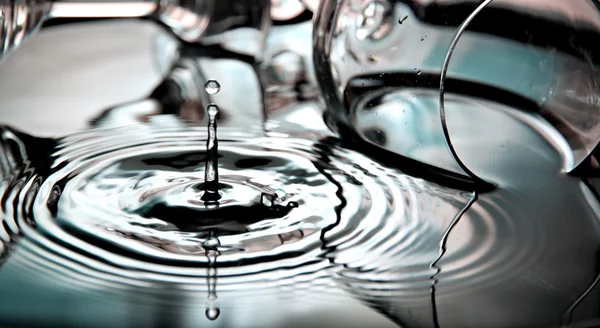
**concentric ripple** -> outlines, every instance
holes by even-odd
[[[96,162],[68,181],[57,204],[57,213],[52,223],[66,231],[74,231],[95,239],[92,243],[104,243],[118,247],[130,257],[144,258],[144,261],[162,263],[178,262],[176,267],[205,261],[203,245],[212,233],[219,237],[220,263],[247,261],[257,257],[276,256],[283,258],[294,256],[290,251],[291,243],[295,252],[308,253],[320,247],[318,231],[323,227],[335,223],[335,213],[331,204],[339,203],[336,194],[336,187],[321,175],[304,152],[309,152],[309,145],[291,140],[286,146],[289,150],[277,150],[276,140],[256,139],[250,142],[242,140],[223,142],[219,153],[220,199],[217,204],[206,203],[200,199],[203,191],[205,153],[200,144],[174,142],[161,149],[142,147],[130,147],[124,156],[109,154],[95,158]],[[47,196],[40,195],[40,207],[34,208],[35,218],[52,218],[43,201]],[[66,167],[52,176],[55,185],[70,174],[70,168]],[[47,222],[41,223],[41,219],[37,222],[43,228]]]
[[[443,187],[385,166],[357,152],[342,147],[340,141],[330,136],[319,140],[294,137],[293,133],[266,133],[262,130],[223,128],[219,130],[219,179],[221,196],[218,203],[202,201],[206,152],[206,128],[190,126],[170,116],[153,116],[149,121],[117,128],[98,128],[57,140],[33,138],[6,128],[2,129],[0,160],[2,178],[0,244],[5,261],[1,273],[21,272],[34,281],[45,281],[54,288],[99,293],[103,298],[116,299],[135,291],[143,301],[178,307],[206,301],[211,314],[272,305],[293,294],[309,304],[308,295],[327,295],[329,301],[349,294],[406,326],[430,326],[434,305],[441,326],[448,322],[481,327],[489,318],[481,315],[462,316],[452,309],[472,309],[492,314],[498,306],[489,299],[514,300],[501,305],[515,320],[502,322],[531,322],[543,325],[555,322],[590,284],[590,272],[579,270],[575,263],[591,256],[598,240],[577,180],[564,177],[561,185],[546,186],[542,197],[534,196],[548,175],[538,167],[526,180],[514,178],[508,188],[481,195],[449,233],[446,253],[433,269],[430,264],[439,256],[440,242],[452,221],[472,198],[472,193]],[[565,236],[565,231],[574,231],[579,239],[551,243]],[[181,294],[195,302],[172,300],[172,296]],[[568,220],[559,219],[578,208],[578,215]],[[437,284],[433,305],[431,291],[434,273]],[[560,205],[565,196],[574,207],[568,208]],[[547,310],[557,314],[555,318],[547,315]]]
[[[419,249],[420,235],[433,226],[440,235],[444,222],[431,222],[431,215],[452,217],[466,200],[461,193],[403,175],[399,171],[383,167],[361,154],[338,147],[334,138],[319,142],[282,135],[268,136],[259,131],[220,130],[219,169],[221,198],[217,204],[202,201],[206,153],[204,147],[205,129],[186,126],[178,120],[156,117],[149,122],[120,128],[94,130],[67,137],[59,141],[52,154],[51,173],[44,177],[30,176],[28,182],[36,181],[35,192],[25,192],[24,188],[17,188],[22,197],[32,198],[24,214],[14,216],[27,238],[40,247],[101,272],[128,278],[202,285],[210,260],[205,253],[213,247],[217,252],[219,283],[239,290],[238,282],[278,280],[318,271],[347,261],[346,257],[372,264],[391,263],[381,260],[392,246],[394,250]]]

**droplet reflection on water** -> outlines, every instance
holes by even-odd
[[[220,313],[220,309],[215,305],[217,298],[216,288],[217,284],[217,271],[216,264],[219,253],[218,246],[220,246],[220,242],[213,232],[211,233],[208,239],[203,244],[205,251],[208,265],[207,270],[207,284],[208,294],[207,298],[208,302],[206,311],[205,312],[207,318],[212,321],[216,320]]]

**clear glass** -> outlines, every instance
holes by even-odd
[[[523,163],[522,152],[536,150],[524,143],[524,134],[531,130],[556,150],[552,156],[560,156],[559,171],[571,172],[586,159],[600,141],[600,77],[598,70],[600,63],[600,11],[598,2],[589,0],[556,1],[552,0],[521,1],[517,0],[447,0],[443,1],[327,0],[322,2],[314,31],[315,67],[331,116],[340,129],[356,135],[373,145],[432,166],[479,181],[495,184],[498,170],[519,170]]]

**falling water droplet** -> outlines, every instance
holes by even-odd
[[[216,122],[216,116],[219,110],[217,105],[211,104],[208,107],[207,111],[209,115],[208,134],[206,149],[207,157],[205,169],[205,177],[204,190],[205,192],[201,198],[206,202],[212,202],[217,201],[220,197],[218,190],[219,179],[218,174],[218,164],[217,160],[218,156],[218,142],[216,134],[217,127]]]
[[[421,37],[421,41],[424,41],[426,39],[428,35],[426,33],[425,35]]]
[[[404,17],[399,19],[398,22],[399,24],[403,24],[404,22],[408,17],[409,16],[404,16]]]
[[[418,70],[417,73],[417,75],[421,75],[422,71],[420,70]]]
[[[220,84],[215,80],[210,80],[206,82],[205,86],[205,90],[208,94],[212,95],[217,94],[220,90]]]
[[[218,308],[214,308],[210,307],[208,308],[207,308],[205,313],[207,318],[212,321],[216,320],[219,317],[220,313],[220,309]]]

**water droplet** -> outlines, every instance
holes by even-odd
[[[398,22],[399,24],[403,24],[403,23],[408,17],[409,16],[404,16],[404,17],[399,19]]]
[[[212,95],[217,94],[220,90],[220,84],[215,80],[210,80],[206,82],[205,86],[205,90],[208,94]]]
[[[212,321],[216,320],[219,317],[220,313],[220,309],[215,307],[216,308],[211,307],[209,308],[207,308],[205,313],[207,318],[208,319]]]
[[[420,70],[418,70],[417,73],[417,75],[421,75],[422,71]]]
[[[426,39],[428,35],[426,33],[425,35],[421,37],[421,41],[424,41]]]
[[[210,104],[207,109],[209,115],[214,116],[218,113],[219,109],[218,106],[214,105],[215,104]]]

